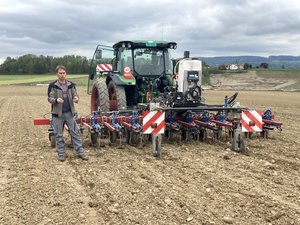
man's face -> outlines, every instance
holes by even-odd
[[[57,72],[57,76],[59,80],[64,81],[66,77],[66,71],[63,69],[59,69]]]

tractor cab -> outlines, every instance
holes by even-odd
[[[163,75],[171,74],[172,70],[172,66],[170,54],[169,49],[176,49],[176,43],[172,42],[136,41],[135,42],[129,41],[117,42],[113,47],[116,52],[116,63],[115,67],[122,74],[126,73],[126,70],[130,69],[135,78],[139,78],[143,77],[148,78],[156,78]]]
[[[176,49],[177,45],[175,42],[157,41],[121,41],[110,47],[98,45],[96,49],[90,66],[89,77],[88,93],[92,95],[92,110],[96,111],[100,107],[100,111],[107,110],[118,110],[127,108],[129,106],[134,106],[140,103],[144,103],[149,102],[163,91],[166,86],[170,85],[173,67],[170,53],[170,49]],[[108,99],[105,105],[99,103],[101,96],[106,99],[101,92],[106,92],[105,85],[108,93]],[[98,86],[101,86],[100,91]],[[105,84],[100,84],[100,82]]]

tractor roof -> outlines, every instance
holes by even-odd
[[[168,48],[175,49],[176,49],[178,43],[174,42],[161,41],[155,40],[156,41],[140,40],[133,40],[131,41],[121,41],[113,45],[113,48],[116,49],[120,47],[133,48],[152,48],[150,47],[164,49]]]

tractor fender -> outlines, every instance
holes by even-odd
[[[107,82],[108,84],[111,80],[117,85],[136,85],[136,80],[134,76],[133,75],[131,79],[126,78],[128,79],[125,79],[123,75],[116,73],[112,73],[108,79],[107,78]]]

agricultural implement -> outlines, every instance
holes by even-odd
[[[159,157],[161,153],[161,141],[184,142],[192,140],[202,142],[209,140],[213,142],[225,140],[231,140],[231,149],[237,152],[244,153],[245,149],[244,136],[250,137],[252,132],[260,132],[262,137],[268,138],[270,130],[281,129],[282,123],[274,120],[274,114],[270,108],[263,112],[258,110],[251,110],[240,106],[236,100],[238,92],[229,97],[225,96],[223,105],[206,105],[202,85],[202,61],[195,58],[190,58],[187,51],[185,57],[178,60],[171,60],[170,52],[178,47],[175,42],[155,41],[121,41],[110,47],[98,45],[90,65],[87,93],[91,95],[91,112],[89,116],[83,117],[76,116],[77,123],[81,130],[87,129],[89,131],[91,144],[100,146],[106,141],[121,146],[124,142],[133,146],[142,147],[148,143],[152,143],[152,155]],[[34,119],[34,125],[49,125],[49,139],[53,148],[55,145],[55,132],[51,118]]]

